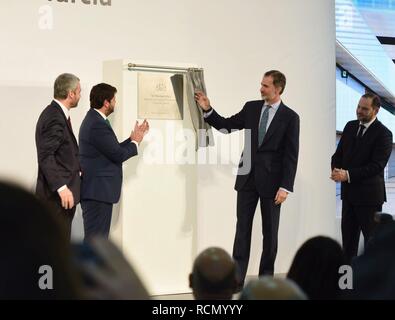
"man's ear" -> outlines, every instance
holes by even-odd
[[[281,94],[281,93],[283,89],[283,88],[279,86],[280,87],[276,87],[276,91],[280,96]]]

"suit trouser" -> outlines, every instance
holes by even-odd
[[[364,246],[365,248],[375,226],[374,216],[375,212],[382,210],[382,205],[373,205],[369,206],[353,205],[346,200],[342,200],[342,219],[341,223],[342,237],[343,249],[349,263],[353,257],[357,256],[360,234],[361,230],[364,237]]]
[[[238,275],[240,283],[244,283],[245,278],[247,271],[250,254],[251,238],[253,219],[258,201],[260,201],[262,224],[262,234],[263,238],[262,247],[262,251],[259,270],[259,275],[273,275],[274,271],[274,265],[277,252],[279,220],[281,205],[275,205],[273,198],[265,198],[260,196],[255,186],[254,178],[254,174],[252,173],[242,190],[238,191],[237,198],[237,219],[236,232],[233,249],[233,257],[236,262],[238,269]]]
[[[111,224],[112,210],[113,204],[94,200],[81,200],[82,213],[84,226],[85,240],[93,236],[98,235],[108,238]]]
[[[53,210],[55,214],[59,216],[62,223],[64,227],[66,236],[69,241],[71,238],[71,234],[72,222],[75,214],[76,208],[76,204],[73,208],[69,209],[66,209],[62,207],[61,202],[59,195],[56,194],[56,195],[49,200],[48,201],[49,207]]]

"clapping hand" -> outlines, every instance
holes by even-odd
[[[149,124],[145,118],[141,125],[136,121],[134,129],[131,134],[130,139],[133,141],[137,141],[135,142],[140,143],[149,130]]]

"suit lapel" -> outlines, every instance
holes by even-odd
[[[260,120],[263,106],[264,106],[264,102],[263,100],[260,106],[258,104],[256,108],[254,108],[254,115],[253,113],[254,119],[254,123],[252,128],[255,128],[255,130],[252,130],[252,136],[251,138],[254,143],[254,145],[257,145],[258,143],[258,133]]]
[[[111,126],[109,126],[101,115],[96,111],[92,108],[87,112],[90,112],[92,117],[93,117],[94,121],[97,121],[101,123],[104,123],[107,128],[111,131],[115,138],[116,138],[115,132],[114,131]]]
[[[268,128],[263,140],[262,145],[267,141],[280,126],[278,125],[282,122],[284,111],[284,107],[282,102],[281,102]]]
[[[373,135],[376,130],[378,126],[378,122],[377,117],[375,120],[369,127],[363,135],[360,141],[357,140],[357,135],[359,127],[359,122],[356,123],[356,128],[353,130],[354,148],[352,148],[352,152],[350,155],[350,159],[352,159],[357,155],[359,150],[369,138]]]
[[[68,123],[65,115],[62,109],[59,104],[54,101],[53,100],[53,105],[56,106],[57,110],[61,113],[65,122],[67,128],[72,138],[72,139],[77,147],[78,149],[78,144],[74,134]]]
[[[88,111],[92,114],[92,116],[95,120],[105,124],[109,129],[111,129],[112,132],[114,130],[109,126],[108,125],[105,120],[97,111],[92,108]]]

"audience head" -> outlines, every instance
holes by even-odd
[[[246,285],[241,294],[240,300],[307,300],[307,297],[303,291],[292,280],[288,279],[278,278],[274,278],[271,276],[263,276],[256,280],[252,280]]]
[[[334,299],[338,298],[341,292],[339,286],[339,279],[342,274],[339,273],[339,268],[346,263],[345,257],[341,247],[336,241],[330,238],[322,236],[318,236],[308,240],[300,247],[295,256],[288,273],[287,277],[297,283],[310,299]]]
[[[389,216],[382,216],[379,224],[376,228],[370,240],[364,253],[354,259],[352,264],[353,270],[353,290],[349,293],[348,297],[358,299],[395,299],[395,223]]]
[[[190,274],[189,279],[190,287],[192,288],[194,297],[199,300],[212,299],[220,299],[227,300],[231,299],[236,286],[236,274],[234,261],[226,251],[220,248],[212,247],[205,250],[197,256],[194,262],[192,273]]]
[[[0,299],[80,299],[79,282],[71,264],[71,256],[70,247],[66,235],[66,231],[55,215],[51,212],[34,196],[20,187],[6,183],[0,182],[0,251],[1,255],[0,272]],[[45,288],[54,287],[50,290]]]

